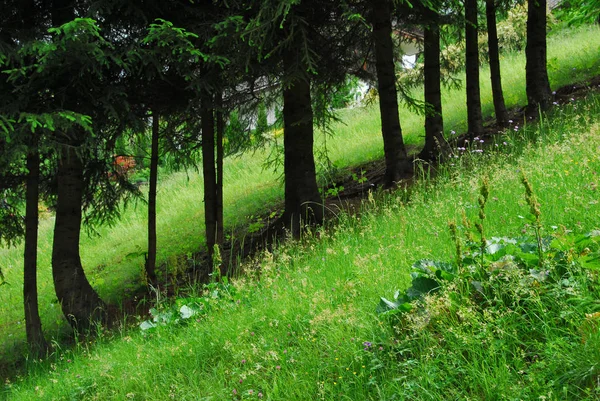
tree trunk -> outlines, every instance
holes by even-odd
[[[38,151],[33,151],[27,155],[27,167],[28,171],[26,187],[25,243],[24,250],[24,288],[23,288],[26,331],[28,345],[32,353],[37,357],[45,355],[48,350],[48,344],[44,337],[38,307],[37,276],[37,253],[38,231],[39,213],[38,209],[39,191],[39,171],[40,157]]]
[[[467,109],[468,131],[470,138],[477,137],[483,133],[483,122],[480,95],[479,72],[478,33],[478,24],[477,19],[478,15],[477,0],[465,0],[465,34],[466,56],[466,89]]]
[[[439,16],[436,12],[425,7],[425,17],[427,24],[424,30],[424,99],[427,106],[425,117],[425,145],[419,156],[420,159],[431,161],[438,159],[445,152],[449,150],[443,134],[443,122],[441,92],[440,46]]]
[[[496,116],[496,120],[499,127],[504,127],[508,126],[508,115],[504,99],[501,78],[497,29],[496,22],[496,9],[495,0],[486,0],[486,14],[488,37],[488,46],[491,84],[493,97],[494,108]]]
[[[157,223],[156,210],[157,188],[158,165],[159,155],[159,137],[160,119],[157,111],[153,109],[152,116],[151,151],[148,202],[148,251],[146,261],[145,269],[148,282],[154,285],[157,283],[156,268],[157,240],[156,221]]]
[[[412,167],[408,159],[406,150],[403,140],[398,111],[398,104],[394,58],[394,53],[392,37],[391,14],[391,5],[389,0],[372,0],[372,9],[373,40],[375,46],[376,68],[378,83],[379,99],[386,168],[385,184],[390,187],[400,180],[405,173],[411,171]]]
[[[222,100],[222,94],[218,92],[217,97],[216,128],[216,242],[219,246],[223,246],[224,238],[223,211],[223,165],[224,155],[223,140],[225,128],[225,124]]]
[[[296,78],[283,88],[284,146],[285,207],[283,218],[295,239],[300,236],[301,229],[304,224],[321,223],[323,219],[323,207],[316,180],[316,171],[313,150],[314,135],[313,116],[309,78],[305,72],[304,77]],[[283,59],[286,76],[291,76],[294,69],[298,68],[296,63],[301,63],[297,58],[296,52],[290,49],[285,54]]]
[[[217,181],[215,163],[215,134],[214,111],[212,104],[203,104],[201,113],[202,135],[202,157],[203,167],[204,189],[205,230],[207,250],[209,257],[209,262],[212,273],[213,263],[214,249],[217,239],[217,215],[216,211],[217,199]]]
[[[537,113],[538,109],[545,110],[551,105],[551,92],[547,70],[547,53],[546,36],[546,16],[547,0],[528,0],[527,37],[526,50],[526,90],[528,102],[528,113]]]
[[[58,162],[57,184],[57,206],[53,239],[52,260],[52,271],[55,290],[64,315],[74,329],[81,332],[85,332],[95,324],[102,322],[105,317],[105,305],[86,278],[81,261],[79,246],[82,217],[82,209],[84,185],[84,165],[76,151],[78,138],[82,135],[78,128],[74,128],[69,134],[69,138],[74,134],[76,139],[70,139],[61,150]],[[52,22],[54,26],[59,26],[70,21],[74,18],[73,0],[54,0],[52,4]],[[76,106],[76,98],[70,98],[69,103],[65,105],[67,110],[78,110],[70,105]]]
[[[53,278],[56,294],[65,316],[74,329],[83,331],[102,321],[105,315],[105,305],[86,278],[80,259],[79,245],[82,216],[82,199],[84,187],[83,168],[83,163],[73,147],[65,146],[60,155],[58,165],[57,209],[56,212],[52,256],[52,266]]]

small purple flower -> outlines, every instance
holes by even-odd
[[[512,121],[514,120],[510,119],[507,121],[512,124],[514,122]]]
[[[235,395],[237,394],[237,390],[234,388],[232,392],[233,392],[234,396]]]
[[[364,348],[368,348],[372,346],[372,343],[368,341],[364,341],[366,342],[363,342],[363,345],[366,347]]]
[[[507,142],[503,142],[503,145],[506,145],[504,146],[508,145]]]
[[[263,395],[260,391],[257,396],[259,397],[257,398],[262,398],[263,396]]]
[[[484,140],[481,140],[478,142],[483,143],[484,143]]]
[[[558,102],[554,101],[556,102],[553,102],[553,105],[558,105]]]
[[[277,370],[281,370],[281,366],[279,365],[277,365],[276,368]]]
[[[553,91],[552,94],[555,95],[556,95],[556,91]]]
[[[453,130],[451,130],[450,133],[451,135],[455,135],[457,133]]]
[[[246,363],[246,360],[244,359],[242,359],[241,363],[244,364]]]

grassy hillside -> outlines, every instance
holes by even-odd
[[[413,260],[431,255],[435,250],[437,259],[451,254],[452,247],[444,227],[445,221],[472,201],[472,195],[459,195],[458,188],[475,190],[467,171],[456,168],[448,177],[457,190],[442,201],[447,209],[430,206],[444,191],[416,193],[409,203],[422,203],[419,214],[408,216],[398,212],[405,210],[403,202],[391,200],[382,213],[393,217],[392,222],[380,217],[360,217],[370,223],[350,221],[346,229],[340,229],[334,236],[349,235],[341,247],[329,252],[325,241],[312,245],[321,259],[304,262],[289,250],[272,260],[295,259],[294,265],[285,268],[288,273],[268,276],[269,265],[274,272],[284,268],[274,262],[264,267],[262,282],[237,283],[240,302],[251,309],[230,312],[228,306],[207,316],[208,321],[225,321],[215,326],[202,324],[188,334],[197,340],[176,340],[177,344],[155,346],[163,351],[140,351],[145,345],[143,338],[139,337],[140,358],[151,358],[138,363],[152,370],[173,362],[151,362],[163,353],[183,353],[181,342],[205,347],[213,340],[222,348],[207,347],[206,352],[227,364],[233,361],[221,353],[227,337],[232,344],[245,344],[240,337],[246,329],[257,333],[260,327],[271,324],[281,328],[288,324],[297,325],[279,333],[280,341],[288,331],[298,336],[298,342],[311,341],[316,352],[325,340],[328,345],[327,355],[331,356],[336,343],[348,344],[352,337],[366,340],[376,327],[370,323],[373,299],[391,292],[407,280],[407,268]],[[90,279],[103,298],[117,303],[127,291],[139,285],[143,260],[131,255],[145,249],[144,205],[126,210],[122,220],[114,226],[99,228],[99,236],[85,237],[82,246],[83,262]],[[159,259],[174,273],[181,264],[181,258],[199,248],[203,242],[201,177],[193,173],[164,177],[159,186]],[[278,172],[263,171],[261,166],[266,154],[259,152],[226,161],[225,221],[230,228],[281,200],[282,188],[277,182]],[[380,158],[382,153],[377,107],[368,107],[340,112],[343,123],[333,127],[335,137],[327,139],[330,157],[340,168]],[[600,32],[596,26],[566,32],[549,40],[550,77],[553,87],[600,73]],[[9,360],[25,341],[21,307],[22,249],[0,249],[0,260],[9,285],[0,288],[0,336],[3,340],[0,359]],[[549,177],[548,183],[537,187],[564,191],[548,193],[548,200],[558,197],[568,203],[556,206],[556,201],[544,202],[546,221],[573,226],[580,221],[582,229],[593,229],[592,214],[579,207],[596,208],[581,198],[584,192],[564,186],[560,179],[575,175],[577,165],[571,165]],[[50,272],[50,250],[53,220],[49,218],[42,223],[40,241],[40,305],[44,328],[49,336],[58,336],[65,324],[55,300]],[[502,58],[503,76],[508,106],[524,104],[524,55],[512,54]],[[445,91],[444,111],[447,130],[462,131],[466,125],[464,91]],[[508,213],[489,216],[500,222],[498,230],[510,231],[510,226],[520,222],[514,213],[508,214],[520,197],[518,184],[513,189],[501,187],[504,198],[498,196],[497,210]],[[315,374],[331,370],[328,366],[321,367],[320,357],[315,357],[288,374],[304,385],[296,388],[298,400],[304,390],[313,389]],[[401,117],[407,144],[420,144],[422,134],[422,118],[401,110]],[[348,326],[324,340],[314,334],[310,322],[315,319],[321,327],[328,327],[331,321],[348,321]],[[491,96],[486,72],[482,73],[482,102],[490,114]],[[327,315],[305,314],[311,304],[329,304]],[[339,310],[337,300],[360,298],[359,304],[350,304]],[[120,386],[118,379],[103,384],[107,391],[119,391]],[[287,280],[296,280],[288,290],[276,287]],[[117,360],[114,356],[105,361],[107,373]],[[221,313],[239,313],[241,321],[235,323],[230,316]],[[260,317],[273,312],[280,323]],[[132,362],[137,359],[137,352],[124,357]],[[253,294],[259,286],[265,301]],[[309,304],[295,305],[303,297],[310,300]],[[124,347],[127,342],[118,342],[106,347]],[[165,331],[156,336],[169,338],[174,335]],[[348,371],[361,374],[356,363]],[[377,252],[362,248],[373,243]],[[139,385],[153,390],[154,386],[144,382]],[[246,372],[251,378],[263,371],[262,367],[256,373]],[[213,378],[220,383],[226,380],[224,376]],[[262,339],[269,345],[276,337]],[[543,179],[542,172],[538,172],[536,183]],[[283,390],[291,388],[288,383],[279,387]],[[193,359],[202,365],[203,356]],[[213,360],[207,368],[217,369]],[[305,379],[298,375],[303,371],[309,376]],[[285,308],[279,302],[290,303]]]
[[[189,305],[200,312],[184,323],[173,322],[143,332],[138,327],[115,334],[95,345],[79,344],[76,350],[60,353],[55,362],[30,363],[30,375],[5,386],[7,397],[16,400],[46,399],[229,400],[256,399],[282,400],[333,399],[363,400],[520,399],[598,399],[596,381],[600,374],[600,337],[595,317],[600,309],[600,294],[584,292],[587,284],[598,282],[597,272],[591,269],[577,276],[564,274],[560,281],[549,284],[543,279],[525,280],[533,272],[526,269],[506,270],[507,277],[491,276],[490,283],[500,279],[505,302],[516,301],[512,307],[489,307],[482,311],[454,285],[422,301],[426,309],[402,315],[379,315],[374,312],[381,295],[391,299],[396,290],[408,287],[410,266],[421,258],[452,262],[456,248],[448,230],[448,221],[477,220],[481,184],[486,176],[490,184],[485,226],[488,237],[532,235],[532,224],[526,220],[529,209],[520,180],[524,173],[541,205],[542,235],[562,238],[599,229],[600,208],[597,189],[600,168],[600,97],[597,93],[554,110],[546,121],[508,132],[497,142],[497,152],[469,153],[449,164],[435,181],[424,179],[413,191],[374,195],[360,217],[345,217],[335,232],[267,254],[246,266],[248,275],[229,284],[212,285],[204,298],[181,299],[175,308],[160,299],[155,315]],[[559,266],[549,262],[545,266],[554,270]],[[521,275],[512,282],[508,273]],[[521,302],[530,306],[520,310]]]

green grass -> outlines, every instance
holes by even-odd
[[[366,312],[378,295],[388,293],[406,279],[405,268],[416,258],[431,256],[435,250],[438,257],[451,253],[445,228],[432,225],[430,220],[450,218],[445,209],[438,210],[427,206],[414,216],[395,217],[393,222],[373,219],[371,228],[365,228],[361,237],[347,237],[343,246],[349,249],[348,254],[338,249],[335,255],[318,248],[325,260],[311,266],[311,275],[305,277],[306,287],[292,288],[301,292],[294,296],[292,289],[281,290],[281,297],[287,292],[296,298],[320,290],[315,299],[331,302],[330,313],[337,311],[337,305],[319,281],[344,289],[344,297],[361,297],[363,304],[351,306]],[[98,229],[100,236],[83,237],[81,254],[90,280],[106,301],[118,303],[128,292],[139,286],[143,262],[141,258],[127,256],[145,249],[145,207],[140,204],[138,208],[130,208],[125,212],[122,220],[113,226]],[[177,270],[177,256],[189,254],[203,245],[202,179],[196,173],[179,173],[162,179],[159,188],[159,261]],[[227,161],[225,169],[225,222],[230,229],[235,224],[243,224],[245,217],[264,211],[282,200],[282,187],[277,181],[278,173],[261,170],[266,153],[258,152]],[[377,106],[339,112],[344,124],[333,125],[335,136],[327,139],[329,155],[339,168],[381,158],[383,154]],[[600,73],[600,52],[599,31],[597,27],[585,27],[551,37],[549,43],[550,76],[553,88]],[[24,336],[21,287],[22,277],[22,248],[0,249],[0,262],[9,285],[0,288],[0,335],[3,339],[0,351],[0,360],[12,360],[23,350]],[[48,336],[58,338],[65,328],[65,322],[55,301],[50,271],[52,219],[46,219],[40,226],[40,306],[44,328]],[[547,202],[545,213],[553,224],[581,222],[583,228],[592,226],[578,207],[596,208],[580,202],[581,192],[562,185],[557,179],[567,175],[553,170],[549,187],[561,186],[563,203]],[[510,54],[503,57],[502,73],[507,103],[510,107],[525,104],[524,77],[524,55]],[[204,337],[190,342],[207,346],[212,338],[222,344],[219,330],[234,334],[240,327],[259,326],[262,301],[252,298],[256,308],[238,322],[223,322],[224,326],[200,326],[205,333],[189,334]],[[461,132],[466,126],[465,104],[463,89],[444,92],[444,114],[446,127]],[[402,109],[401,117],[406,143],[418,145],[422,142],[422,118]],[[271,310],[290,324],[299,324],[298,333],[310,332],[307,317],[296,319],[307,311],[307,305],[289,306],[285,316],[279,315],[277,302],[271,298]],[[514,215],[504,215],[520,197],[498,199],[496,219],[501,220],[500,231],[519,221]],[[373,328],[360,317],[350,319],[348,330],[325,340],[331,342],[349,341],[346,335],[359,329],[362,336]],[[304,388],[313,390],[313,374],[323,370],[318,361],[313,361],[297,370],[309,372],[310,379],[295,378],[302,386],[296,388],[298,400]],[[492,111],[487,69],[482,69],[482,99],[487,115]],[[372,238],[382,239],[376,243],[383,250],[379,256],[364,248]],[[454,212],[469,204],[467,199],[446,199]],[[456,170],[456,186],[471,185],[464,170]],[[443,195],[436,193],[416,195],[410,203],[416,203],[419,196],[428,197],[427,205]],[[403,208],[401,203],[395,202],[385,213],[392,215]],[[398,266],[399,272],[381,273],[389,266]],[[107,389],[119,385],[119,380],[107,384]],[[368,230],[383,229],[372,237]],[[216,312],[208,320],[218,320],[220,315]],[[231,334],[230,341],[235,344],[239,341]],[[150,351],[144,358],[158,356]],[[248,286],[265,286],[265,281]],[[221,363],[227,364],[232,361],[224,357]],[[213,352],[220,358],[212,346],[206,352]],[[157,365],[149,359],[145,362],[151,366]],[[120,343],[106,347],[123,347]],[[340,260],[330,266],[331,259]],[[325,140],[322,135],[317,147]],[[342,228],[335,236],[346,232]],[[347,228],[350,233],[357,228]],[[408,253],[398,252],[406,248]]]
[[[449,165],[434,181],[424,180],[410,193],[375,194],[360,216],[345,216],[336,230],[296,244],[284,246],[246,265],[246,275],[234,281],[234,287],[215,287],[208,295],[204,313],[184,326],[173,325],[142,332],[136,327],[113,333],[102,333],[97,344],[80,343],[74,350],[58,351],[53,361],[28,363],[28,375],[6,385],[6,397],[16,400],[47,399],[219,400],[264,399],[272,400],[343,399],[353,400],[534,399],[597,399],[594,381],[598,374],[600,336],[593,330],[584,343],[577,323],[585,323],[585,314],[599,310],[599,301],[577,303],[577,288],[564,285],[564,291],[576,291],[563,302],[536,304],[527,310],[536,327],[524,326],[524,317],[508,308],[496,308],[497,315],[480,314],[468,301],[446,294],[429,298],[427,314],[410,314],[407,322],[379,316],[374,312],[380,296],[391,298],[395,290],[409,285],[409,266],[418,259],[452,260],[455,248],[447,229],[448,220],[461,221],[462,212],[476,220],[479,190],[483,177],[489,177],[490,191],[485,228],[490,236],[517,236],[528,230],[520,216],[529,212],[519,178],[526,173],[540,202],[545,234],[556,232],[552,225],[583,234],[600,227],[597,185],[600,172],[600,99],[599,93],[555,110],[548,119],[500,139],[508,143],[504,151],[469,154]],[[162,299],[157,308],[168,308],[168,301]],[[597,271],[583,279],[598,280]],[[562,326],[562,319],[575,324]],[[535,283],[524,289],[535,291]]]

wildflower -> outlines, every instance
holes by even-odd
[[[281,368],[280,364],[279,366],[278,364],[276,367],[277,370],[280,370]]]
[[[237,390],[234,388],[232,392],[235,396],[237,394]]]
[[[553,105],[558,105],[558,102],[554,101],[556,102],[553,102]]]
[[[514,120],[510,119],[507,121],[512,124],[514,122],[512,121]]]
[[[257,398],[262,398],[263,396],[263,395],[260,391],[257,396],[259,397]]]
[[[473,139],[476,141],[480,139],[480,138],[478,136]]]
[[[556,91],[554,91],[553,90],[552,95],[556,95]]]
[[[503,142],[503,145],[506,145],[504,146],[508,145],[507,142]]]
[[[383,351],[383,347],[381,345],[379,348],[379,351]]]
[[[575,99],[574,98],[570,98],[570,101],[575,101]]]
[[[484,140],[479,140],[480,143],[484,143]]]
[[[241,363],[244,364],[246,363],[246,360],[244,359],[242,359]]]
[[[450,131],[451,135],[455,135],[457,133],[453,130]]]
[[[249,391],[248,389],[248,394],[251,395],[255,392],[251,389]]]

